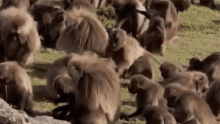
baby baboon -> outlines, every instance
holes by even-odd
[[[171,0],[175,6],[177,10],[178,13],[179,11],[182,12],[188,9],[191,5],[191,0]]]
[[[119,74],[123,74],[125,70],[129,69],[130,67],[134,62],[136,60],[140,57],[143,56],[151,57],[158,63],[159,63],[152,54],[141,47],[136,39],[131,36],[127,35],[125,31],[122,29],[112,29],[112,30],[109,35],[109,43],[106,49],[106,55],[112,57],[112,58],[115,62],[118,68],[118,72]]]
[[[127,117],[130,118],[138,116],[142,113],[143,113],[144,107],[147,105],[151,105],[158,106],[159,104],[159,99],[163,98],[164,90],[163,86],[162,86],[159,84],[154,82],[148,78],[143,76],[144,75],[135,75],[131,77],[130,81],[131,83],[129,88],[129,92],[133,94],[137,94],[136,98],[137,108],[136,112],[135,112]]]
[[[143,33],[138,37],[138,41],[139,41],[141,46],[143,47],[148,51],[155,54],[159,54],[159,55],[163,56],[166,48],[165,44],[166,36],[165,28],[164,19],[159,16],[157,16],[150,19],[149,28]]]
[[[65,10],[63,9],[59,6],[49,3],[40,2],[35,4],[31,7],[31,12],[36,22],[37,20],[38,24],[38,30],[39,34],[43,36],[42,44],[44,47],[55,48],[56,44],[56,42],[59,36],[66,27],[66,24],[65,24],[67,16]]]
[[[214,81],[213,81],[210,87],[206,93],[205,92],[205,97],[204,97],[207,103],[211,109],[214,115],[218,117],[218,116],[220,113],[220,97],[219,99],[220,91],[220,80],[216,80]]]
[[[102,61],[88,59],[87,57],[82,57],[78,56],[71,59],[71,63],[68,64],[69,71],[73,69],[77,70],[80,74],[80,79],[78,83],[77,89],[77,93],[73,92],[73,86],[69,86],[64,89],[61,87],[59,90],[59,85],[55,88],[64,94],[68,94],[74,96],[69,99],[71,108],[70,117],[72,122],[79,123],[105,123],[103,124],[110,123],[114,123],[118,120],[120,112],[120,108],[121,104],[119,77],[113,69],[108,66]]]
[[[72,25],[68,26],[61,34],[57,41],[56,48],[63,50],[69,53],[77,53],[81,51],[92,51],[102,56],[105,54],[105,50],[108,44],[108,35],[106,30],[102,24],[98,19],[95,14],[92,13],[86,10],[80,9],[78,10],[74,10],[74,12],[67,12],[69,17],[72,19]]]
[[[197,120],[202,124],[217,124],[217,123],[216,119],[212,113],[212,112],[205,100],[197,95],[193,92],[185,88],[179,84],[168,84],[170,85],[166,86],[164,96],[168,101],[168,106],[170,107],[174,107],[175,111],[174,114],[176,121],[180,123],[184,123],[198,119]]]
[[[147,122],[146,124],[177,124],[177,123],[173,115],[166,109],[162,107],[157,106],[147,105],[145,109],[145,113],[144,116]]]
[[[116,0],[113,3],[113,7],[117,10],[115,11],[116,15],[116,23],[114,27],[116,28],[120,28],[125,30],[128,34],[132,33],[133,37],[135,37],[136,38],[146,30],[147,30],[149,23],[149,19],[145,17],[145,16],[141,14],[136,12],[136,9],[143,11],[147,11],[146,10],[142,3],[138,0]]]
[[[30,3],[29,0],[2,0],[1,8],[0,9],[2,10],[13,6],[14,7],[27,11],[28,11],[30,7]]]
[[[169,78],[164,80],[163,85],[166,86],[169,84],[176,83],[181,85],[189,89],[194,92],[200,94],[198,95],[203,95],[205,91],[209,88],[209,82],[207,77],[204,73],[195,71],[191,71],[193,72],[186,72],[178,73],[173,76]]]
[[[8,62],[4,62],[0,63],[0,72],[1,85],[7,85],[7,98],[6,98],[8,103],[13,105],[17,107],[17,109],[22,110],[23,110],[28,113],[27,114],[31,116],[36,116],[34,115],[39,114],[38,111],[34,110],[33,92],[32,83],[31,79],[23,68],[16,62],[10,61],[6,61]]]
[[[167,62],[162,63],[159,68],[160,72],[161,70],[161,77],[162,75],[163,79],[167,79],[171,77],[176,75],[177,73],[182,72],[183,72],[183,69],[179,68],[175,65],[171,63],[166,61]]]
[[[127,78],[129,78],[134,75],[139,74],[140,74],[149,78],[149,79],[153,79],[154,77],[154,73],[150,62],[148,56],[142,56],[140,57],[136,60],[134,62],[127,71],[126,71],[124,76],[122,77]]]
[[[191,58],[189,64],[189,66],[188,70],[195,70],[204,72],[208,77],[209,79],[210,84],[213,80],[218,79],[219,79],[220,75],[220,52],[215,52],[211,54],[202,60],[202,61],[197,58]]]
[[[4,50],[4,58],[7,60],[12,61],[16,61],[23,67],[33,63],[34,59],[34,55],[36,50],[40,49],[41,46],[40,41],[39,35],[35,26],[34,21],[31,16],[31,15],[26,12],[14,7],[9,7],[11,8],[4,9],[0,14],[1,21],[0,28],[0,35],[1,35],[0,39],[2,43],[2,46]]]
[[[166,36],[166,40],[164,41],[170,42],[177,38],[178,30],[178,16],[177,11],[172,1],[168,0],[154,0],[156,1],[152,1],[149,12],[140,11],[136,11],[139,12],[139,13],[144,15],[148,18],[152,18],[156,16],[159,16],[163,18],[164,20]]]

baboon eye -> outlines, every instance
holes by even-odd
[[[65,93],[68,93],[69,92],[68,88],[65,88]]]

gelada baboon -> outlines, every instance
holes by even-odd
[[[163,86],[166,86],[173,83],[176,83],[181,85],[198,94],[199,95],[204,95],[204,93],[209,87],[209,82],[207,77],[204,73],[195,71],[190,71],[192,72],[184,72],[178,73],[169,78],[164,80],[163,82]]]
[[[60,36],[57,41],[56,48],[62,50],[66,51],[68,53],[77,53],[81,51],[92,51],[102,56],[105,54],[105,50],[108,44],[108,35],[106,30],[102,24],[98,19],[96,15],[88,11],[83,9],[78,9],[80,10],[74,10],[74,14],[73,12],[67,12],[68,16],[72,19],[72,25],[66,27],[64,31],[60,34]]]
[[[212,113],[212,112],[205,100],[197,95],[193,92],[185,88],[179,84],[169,84],[165,89],[164,97],[167,99],[169,108],[170,107],[174,107],[175,110],[174,115],[177,122],[182,123],[186,123],[197,119],[201,124],[217,124],[217,123],[216,119]]]
[[[148,18],[152,18],[156,16],[159,16],[163,18],[164,20],[166,36],[166,42],[172,42],[172,41],[177,39],[178,29],[178,14],[176,9],[172,1],[168,0],[154,0],[156,1],[152,1],[149,12],[141,11],[135,11],[137,12],[144,15]]]
[[[166,48],[165,44],[166,36],[165,28],[164,19],[159,16],[157,16],[150,19],[149,28],[143,33],[138,38],[139,43],[140,41],[140,45],[148,51],[155,54],[159,54],[159,55],[163,56]]]
[[[191,0],[171,0],[175,6],[177,10],[178,13],[179,11],[182,12],[188,9],[191,5]]]
[[[136,60],[134,62],[127,71],[126,71],[124,76],[122,77],[125,78],[129,78],[134,75],[139,74],[140,74],[149,78],[149,79],[153,79],[154,77],[154,72],[153,70],[150,62],[148,56],[142,56],[140,57]]]
[[[83,8],[84,8],[91,12],[95,12],[95,9],[88,0],[63,0],[64,8],[66,11],[69,11],[73,9],[74,8],[78,8],[76,9]]]
[[[195,57],[190,59],[189,64],[188,70],[195,70],[204,72],[208,77],[210,82],[210,84],[213,80],[218,79],[219,79],[220,75],[220,52],[215,52],[211,54],[202,60],[202,61]]]
[[[146,30],[147,30],[149,23],[149,19],[145,17],[145,16],[141,14],[136,12],[136,9],[143,11],[146,11],[145,7],[143,5],[140,1],[136,0],[115,0],[113,3],[113,7],[115,8],[116,18],[116,23],[114,27],[115,28],[120,28],[125,30],[128,34],[132,33],[132,36],[136,38]]]
[[[148,78],[143,76],[144,75],[135,75],[131,77],[130,81],[131,83],[128,90],[129,90],[129,92],[133,94],[137,94],[136,99],[137,106],[137,110],[132,114],[127,117],[130,118],[140,116],[140,114],[142,114],[145,109],[144,107],[147,105],[151,105],[158,106],[159,104],[159,99],[163,98],[164,92],[164,88],[160,84],[156,83]]]
[[[131,36],[127,35],[125,31],[122,29],[117,29],[113,28],[109,35],[109,43],[106,49],[106,56],[110,56],[115,62],[117,66],[119,75],[120,74],[123,74],[125,70],[129,69],[130,67],[134,62],[136,60],[140,57],[142,56],[151,57],[159,64],[160,64],[152,54],[141,47],[136,39]]]
[[[37,29],[31,16],[31,15],[26,12],[14,7],[9,7],[11,8],[4,9],[0,14],[1,21],[0,28],[0,33],[1,37],[0,38],[2,46],[4,49],[4,56],[6,60],[15,61],[17,61],[21,66],[25,66],[30,64],[33,63],[34,59],[34,55],[36,50],[40,49],[41,46],[40,41],[39,35],[37,31]]]
[[[177,124],[177,123],[173,115],[166,109],[162,107],[157,106],[147,105],[145,108],[145,112],[144,116],[147,122],[146,124]]]
[[[6,61],[8,62],[4,62],[0,63],[0,73],[1,85],[7,85],[7,98],[6,98],[8,103],[13,105],[17,107],[17,109],[22,110],[23,110],[28,113],[27,114],[31,116],[35,116],[35,115],[40,113],[34,109],[35,102],[33,100],[33,92],[32,83],[31,79],[24,69],[16,62],[12,61]]]
[[[109,6],[107,5],[112,5],[112,4],[114,0],[89,0],[87,1],[91,1],[90,2],[94,7],[98,9],[102,7]]]
[[[70,84],[70,86],[63,88],[58,85],[54,86],[60,92],[69,96],[73,96],[69,99],[70,107],[70,117],[72,122],[77,123],[94,123],[101,124],[114,123],[118,120],[120,112],[120,108],[121,104],[119,77],[114,70],[101,61],[88,59],[87,57],[83,57],[77,56],[79,57],[73,57],[68,65],[69,70],[73,69],[79,73],[80,77],[77,88],[78,90],[74,92],[74,83]],[[69,71],[70,75],[72,75],[72,71]]]
[[[215,6],[214,0],[200,0],[200,4],[204,6],[206,6],[214,10],[215,8],[216,10],[216,4]]]
[[[0,7],[1,10],[5,9],[9,7],[13,7],[12,6],[23,10],[28,11],[30,7],[30,3],[29,0],[2,0],[1,9]]]
[[[205,92],[205,97],[204,97],[207,103],[211,109],[214,115],[218,117],[218,116],[220,113],[220,97],[219,99],[220,91],[220,80],[216,80],[214,81],[213,81],[210,87],[206,93]]]
[[[38,24],[38,29],[39,35],[43,35],[42,44],[44,47],[55,48],[57,39],[65,28],[66,28],[66,24],[65,23],[67,18],[65,10],[63,9],[59,6],[49,3],[40,2],[35,4],[31,7],[31,13]]]
[[[175,65],[171,63],[166,61],[167,62],[162,63],[159,68],[159,69],[161,73],[161,77],[162,75],[163,79],[167,79],[173,76],[174,76],[180,72],[183,72],[183,69],[178,67]]]

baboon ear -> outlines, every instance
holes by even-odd
[[[121,29],[119,29],[116,34],[116,36],[120,42],[124,42],[125,41],[126,33],[126,32]]]

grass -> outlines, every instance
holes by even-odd
[[[192,5],[188,10],[182,13],[179,13],[179,34],[180,39],[179,43],[167,44],[167,47],[164,58],[157,56],[156,57],[162,62],[165,60],[173,63],[179,66],[182,65],[187,65],[190,58],[194,57],[203,58],[213,52],[219,50],[220,46],[220,36],[219,32],[220,28],[220,11],[216,10],[214,11],[208,8],[196,5]],[[36,100],[38,104],[37,108],[43,110],[52,110],[55,106],[55,105],[45,100],[44,95],[45,97],[45,88],[46,82],[44,73],[34,70],[30,70],[29,73],[32,76],[35,95],[36,96],[35,100]],[[121,92],[122,98],[123,103],[132,104],[130,105],[123,105],[120,111],[131,113],[135,111],[134,103],[135,97],[129,94],[127,88],[122,88]],[[115,16],[111,11],[111,7],[108,7],[97,11],[98,14],[103,14],[99,18],[103,23],[104,27],[109,27],[113,25]],[[49,62],[53,61],[62,56],[61,52],[55,51],[50,51],[46,53],[42,53],[38,52],[36,54],[36,62]],[[152,66],[153,64],[155,74],[157,79],[161,76],[158,69],[159,65],[157,65],[152,59]],[[144,124],[144,121],[137,120],[136,122],[132,121],[128,122],[123,121],[119,121],[118,124],[127,123],[131,124],[132,123]],[[218,3],[220,2],[219,0],[215,2]],[[218,10],[220,8],[217,4]]]

